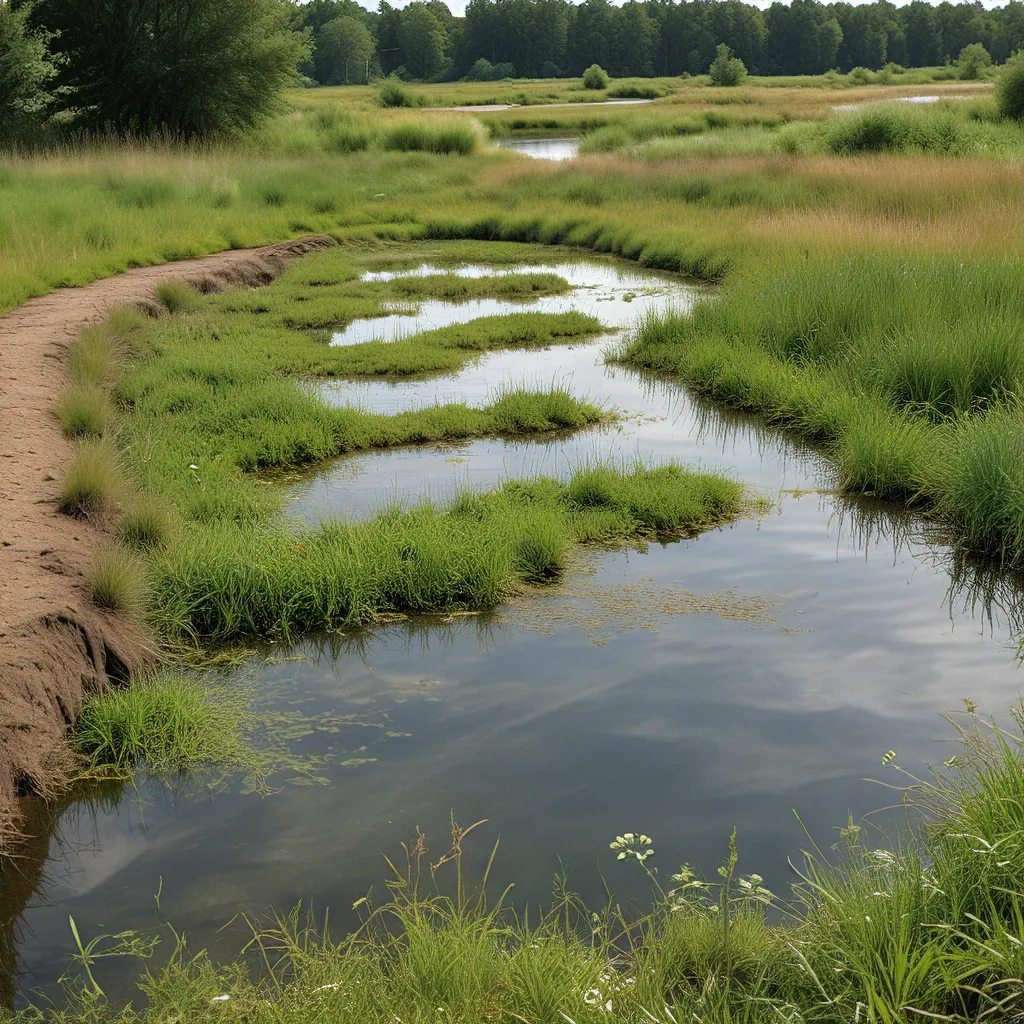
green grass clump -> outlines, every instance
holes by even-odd
[[[68,375],[72,383],[84,388],[109,388],[115,382],[119,355],[114,333],[107,323],[86,327],[68,348]]]
[[[123,498],[125,491],[125,483],[116,452],[111,445],[103,441],[89,441],[81,442],[76,449],[62,488],[58,506],[62,513],[79,518],[103,517],[113,512]]]
[[[826,143],[830,151],[840,154],[852,154],[870,152],[924,152],[948,155],[963,155],[976,152],[978,147],[974,125],[959,112],[951,109],[929,111],[913,110],[909,104],[888,104],[837,117],[829,124],[825,134]]]
[[[97,438],[103,435],[112,412],[109,398],[106,392],[96,386],[72,386],[65,391],[58,404],[57,412],[64,435],[72,439],[90,437]]]
[[[156,297],[169,313],[186,312],[195,309],[199,306],[201,299],[198,292],[189,284],[180,280],[170,280],[159,283],[155,290]]]
[[[145,564],[134,554],[118,546],[110,546],[101,549],[95,553],[88,575],[91,599],[100,608],[123,613],[139,622],[144,618],[149,602],[149,586]]]
[[[447,121],[419,121],[400,124],[384,133],[381,144],[384,149],[399,152],[423,152],[443,155],[450,154],[469,156],[477,149],[479,141],[477,134],[469,122],[462,120]]]
[[[570,546],[582,542],[607,542],[691,534],[735,518],[743,509],[740,485],[713,474],[687,472],[674,465],[661,467],[596,465],[583,468],[566,483],[546,478],[512,481],[487,493],[464,492],[446,506],[427,502],[411,507],[395,506],[357,523],[333,522],[295,533],[273,525],[241,530],[223,523],[192,532],[187,543],[176,545],[155,561],[156,601],[167,632],[184,640],[225,642],[260,636],[286,636],[371,622],[384,613],[412,613],[492,607],[525,582],[551,579],[563,571]]]
[[[386,108],[395,108],[410,107],[417,105],[416,98],[395,79],[389,78],[382,83],[378,91],[377,97],[379,105]]]
[[[151,496],[141,495],[135,497],[121,514],[117,526],[117,539],[123,546],[140,550],[163,548],[170,542],[175,532],[175,519],[173,513],[163,504]]]
[[[88,760],[87,774],[131,778],[139,769],[160,776],[216,767],[233,769],[250,767],[254,755],[244,736],[248,722],[244,704],[199,679],[180,675],[168,675],[135,681],[132,686],[88,698],[82,708],[75,735],[75,748]]]

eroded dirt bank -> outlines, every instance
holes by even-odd
[[[57,511],[61,483],[72,452],[53,411],[66,382],[66,349],[83,327],[102,320],[113,307],[133,304],[152,307],[154,287],[168,278],[183,279],[208,292],[236,284],[266,284],[295,256],[334,244],[331,238],[318,236],[256,249],[231,251],[198,259],[133,270],[74,289],[60,289],[0,317],[0,847],[19,821],[19,795],[54,793],[65,777],[67,728],[76,718],[83,696],[125,679],[152,661],[155,654],[144,636],[119,616],[99,610],[91,603],[85,576],[94,550],[104,537],[101,526],[68,518]]]

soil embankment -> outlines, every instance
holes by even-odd
[[[313,237],[257,249],[230,251],[199,259],[137,269],[78,288],[56,290],[0,317],[0,847],[19,821],[19,795],[52,793],[65,777],[66,737],[84,696],[124,680],[154,659],[153,651],[139,631],[121,617],[93,606],[85,578],[93,552],[104,536],[102,525],[68,518],[57,511],[61,483],[73,450],[62,434],[54,410],[65,384],[67,348],[85,326],[102,320],[113,307],[128,305],[154,306],[154,287],[170,278],[182,279],[207,292],[238,284],[260,285],[272,279],[294,257],[335,243],[328,237]]]

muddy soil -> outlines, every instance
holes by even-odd
[[[154,287],[168,279],[183,279],[207,293],[238,284],[256,285],[268,282],[294,257],[335,243],[328,237],[312,237],[257,249],[230,251],[199,259],[137,269],[78,288],[56,290],[0,317],[0,848],[22,820],[19,800],[29,794],[53,795],[67,778],[67,735],[85,696],[124,681],[155,659],[154,645],[127,620],[92,605],[85,577],[95,548],[105,540],[104,525],[72,519],[58,512],[59,492],[73,450],[62,434],[54,410],[66,382],[67,348],[84,326],[101,321],[114,306],[135,305],[155,312]]]

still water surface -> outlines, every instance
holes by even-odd
[[[602,900],[600,872],[623,898],[642,898],[646,887],[606,847],[617,832],[642,829],[652,836],[663,873],[687,860],[712,873],[737,825],[741,872],[759,871],[778,892],[791,880],[787,860],[805,843],[793,808],[823,848],[835,841],[833,828],[890,800],[863,778],[883,776],[879,758],[892,747],[909,770],[953,753],[939,712],[970,694],[986,711],[1003,712],[1021,685],[1006,615],[996,606],[988,618],[976,600],[982,583],[1004,588],[1007,607],[1018,600],[1015,581],[952,568],[948,551],[921,538],[919,524],[871,502],[847,502],[830,493],[834,478],[817,456],[754,424],[696,402],[682,388],[604,363],[609,336],[540,352],[494,352],[449,378],[403,382],[318,385],[328,400],[392,412],[453,398],[482,405],[503,384],[554,382],[623,412],[616,426],[534,442],[483,441],[406,449],[337,460],[289,482],[290,505],[297,520],[364,513],[393,498],[441,497],[467,482],[481,485],[529,471],[563,475],[588,456],[670,458],[727,471],[774,501],[770,512],[689,541],[584,556],[563,586],[497,609],[494,615],[405,622],[253,658],[244,670],[263,699],[278,710],[335,717],[295,744],[303,753],[333,753],[319,785],[290,784],[268,798],[230,788],[215,795],[177,793],[151,783],[111,801],[67,809],[49,841],[42,881],[8,936],[16,941],[19,990],[52,985],[71,948],[69,913],[88,935],[154,923],[152,895],[162,883],[161,912],[200,943],[228,953],[241,942],[240,930],[215,931],[241,909],[287,908],[301,900],[343,911],[385,877],[381,851],[394,855],[421,825],[442,853],[450,808],[464,825],[485,817],[471,850],[478,866],[501,835],[496,881],[515,880],[518,902],[543,900],[560,856],[586,899]],[[699,291],[681,281],[613,264],[581,261],[549,267],[577,285],[569,296],[541,300],[534,308],[579,308],[618,328],[645,310],[692,303]],[[2,917],[16,919],[29,892],[7,871]],[[436,327],[465,315],[465,306],[425,303],[418,313]],[[128,985],[127,969],[112,963],[101,971],[112,993]],[[399,337],[415,317],[398,317],[369,336]],[[44,841],[18,871],[32,882],[48,846]]]
[[[513,150],[536,159],[559,161],[575,158],[578,154],[579,146],[579,138],[521,138],[497,141],[498,147]]]

